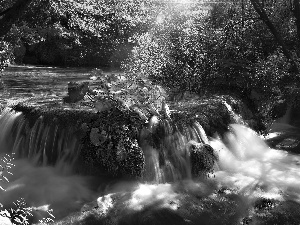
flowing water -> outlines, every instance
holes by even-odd
[[[4,82],[6,89],[5,91],[0,93],[1,98],[0,101],[1,104],[5,104],[9,101],[19,101],[20,99],[24,99],[28,100],[33,99],[31,103],[35,103],[36,105],[53,102],[58,102],[62,100],[62,96],[67,94],[67,83],[70,81],[89,81],[89,72],[92,70],[86,69],[76,69],[68,68],[64,69],[52,67],[21,66],[9,66],[4,72],[1,78]]]
[[[229,133],[224,141],[214,140],[210,143],[215,149],[219,149],[219,164],[220,170],[215,173],[217,180],[229,187],[234,187],[251,198],[260,195],[265,195],[273,198],[293,200],[299,202],[300,186],[299,187],[300,177],[300,172],[299,168],[300,162],[300,156],[291,154],[287,152],[269,148],[257,134],[249,128],[235,124],[236,125],[231,125],[232,133]]]
[[[27,204],[35,209],[33,223],[48,215],[47,210],[53,208],[53,215],[59,220],[75,212],[82,211],[83,204],[94,202],[97,206],[98,214],[105,218],[111,214],[111,218],[119,219],[124,224],[151,224],[151,215],[160,219],[160,224],[197,224],[196,220],[203,220],[202,224],[242,224],[243,218],[251,216],[255,204],[259,198],[271,199],[278,202],[292,201],[300,204],[300,156],[283,151],[269,148],[261,137],[249,128],[240,124],[232,124],[229,133],[222,138],[207,138],[200,125],[196,123],[181,133],[177,132],[171,135],[167,133],[164,138],[163,157],[164,162],[162,167],[159,161],[159,151],[147,145],[143,146],[146,159],[146,172],[144,181],[118,180],[110,180],[100,177],[94,177],[80,174],[76,168],[78,153],[81,147],[77,139],[69,135],[68,129],[62,130],[57,125],[49,126],[43,125],[43,118],[38,119],[31,129],[21,113],[5,108],[0,115],[0,159],[8,154],[14,153],[13,167],[10,169],[11,175],[4,170],[2,173],[10,182],[0,182],[1,187],[6,190],[0,192],[0,201],[7,210],[20,198],[24,198]],[[192,178],[190,156],[188,149],[190,140],[210,144],[215,150],[218,156],[218,160],[214,168],[213,176],[206,177]],[[224,205],[224,212],[222,206],[229,200],[219,195],[221,189],[236,194],[235,205]],[[232,221],[212,220],[213,216],[230,214],[230,206],[235,212]],[[185,210],[186,219],[177,216]],[[208,199],[218,202],[217,207],[212,203],[207,203]],[[253,219],[252,224],[262,224]],[[205,217],[210,217],[209,222],[205,221]],[[135,213],[144,213],[143,216]]]
[[[84,202],[91,201],[94,196],[90,183],[90,177],[86,177],[74,174],[72,166],[78,150],[78,145],[75,139],[65,140],[67,136],[61,133],[60,137],[56,137],[57,129],[54,129],[51,135],[49,127],[43,127],[39,119],[30,131],[28,125],[23,117],[22,113],[17,113],[7,107],[3,111],[0,117],[0,158],[5,157],[6,154],[13,155],[15,159],[13,162],[14,166],[9,170],[12,174],[7,174],[5,169],[3,173],[10,182],[2,182],[1,187],[6,190],[0,194],[0,201],[6,208],[13,207],[13,203],[21,198],[25,199],[28,205],[36,208],[34,215],[40,219],[46,215],[43,211],[48,210],[49,205],[55,212],[57,218],[65,216],[69,213],[80,208]],[[53,144],[48,148],[49,138]],[[54,159],[51,159],[51,152]],[[72,154],[72,157],[65,157]]]

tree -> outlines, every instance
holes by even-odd
[[[300,4],[299,0],[294,0],[293,3],[293,11],[296,21],[295,19],[297,30],[298,40],[300,43]]]
[[[8,8],[1,12],[0,13],[0,37],[4,36],[5,35],[9,32],[12,27],[12,26],[19,18],[25,10],[26,8],[33,0],[17,0],[12,6]]]
[[[134,36],[147,31],[152,24],[154,15],[158,12],[155,10],[160,4],[158,0],[142,1],[120,0],[94,0],[84,1],[76,0],[72,1],[58,0],[42,0],[40,1],[32,1],[15,24],[9,33],[5,37],[8,42],[17,48],[22,47],[27,49],[25,57],[16,58],[16,61],[31,64],[37,63],[42,64],[66,66],[93,66],[104,67],[113,65],[118,67],[122,60],[127,57],[134,44]],[[12,1],[6,0],[7,4]]]
[[[293,66],[294,71],[295,70],[297,74],[299,74],[299,70],[298,65],[295,61],[294,57],[293,56],[290,52],[284,41],[282,37],[277,30],[269,18],[264,9],[262,4],[257,0],[250,0],[255,10],[259,15],[260,17],[265,23],[271,32],[274,36],[279,45],[282,47],[282,50],[284,54],[291,62]],[[299,0],[295,0],[294,2],[296,2],[295,7],[295,11],[299,10]],[[296,18],[299,17],[298,14]]]

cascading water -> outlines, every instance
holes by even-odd
[[[143,148],[146,160],[146,169],[144,180],[137,183],[128,180],[118,181],[103,184],[104,180],[98,177],[85,176],[74,173],[80,147],[78,140],[66,130],[61,129],[54,121],[51,125],[44,123],[42,116],[30,127],[23,114],[7,108],[0,115],[0,156],[14,152],[16,160],[13,161],[15,165],[11,171],[13,175],[7,177],[11,182],[0,184],[6,191],[1,193],[0,202],[7,208],[12,207],[12,203],[21,197],[31,206],[35,208],[35,215],[37,219],[45,216],[44,210],[51,208],[56,218],[60,219],[82,209],[83,204],[97,199],[96,206],[99,220],[106,223],[120,221],[120,224],[199,224],[199,220],[204,224],[243,224],[244,218],[253,219],[247,224],[263,224],[260,217],[255,214],[254,209],[258,199],[265,198],[280,202],[291,201],[300,203],[300,191],[299,184],[300,176],[299,167],[300,157],[286,152],[269,148],[259,136],[249,128],[242,125],[231,125],[231,132],[222,138],[208,139],[200,124],[196,122],[190,126],[184,126],[177,128],[168,121],[149,128],[150,133],[156,134],[156,146],[152,146],[145,142]],[[192,147],[201,146],[209,144],[216,150],[218,159],[214,174],[208,178],[204,176],[193,177]],[[85,217],[80,215],[77,219],[81,219]]]
[[[10,153],[14,153],[17,158],[24,158],[35,159],[38,163],[43,165],[56,164],[60,161],[66,161],[73,165],[76,160],[80,147],[78,140],[68,131],[68,129],[61,126],[53,121],[46,123],[41,115],[38,119],[37,119],[31,129],[28,123],[29,123],[21,112],[16,112],[10,108],[6,108],[2,113],[0,118],[1,130],[1,138],[0,140],[1,152]]]
[[[91,187],[90,177],[86,176],[75,175],[73,171],[80,147],[77,139],[70,136],[67,130],[60,128],[58,124],[45,124],[42,117],[38,118],[31,129],[22,112],[16,112],[10,108],[7,108],[2,111],[0,118],[0,158],[6,154],[13,155],[15,159],[13,162],[14,166],[10,171],[13,175],[7,175],[9,183],[1,183],[1,187],[6,190],[0,194],[0,201],[5,208],[13,207],[13,202],[17,202],[20,198],[24,198],[27,204],[34,209],[33,213],[36,220],[48,216],[45,212],[49,209],[53,209],[56,218],[60,218],[66,216],[72,211],[80,209],[83,203],[93,200],[95,194]]]
[[[229,104],[224,100],[223,103],[224,105],[227,109],[230,114],[231,118],[233,119],[234,123],[240,124],[244,124],[245,126],[245,123],[242,117],[238,114],[234,112],[231,105]]]
[[[194,122],[191,126],[182,125],[180,129],[176,126],[168,119],[159,121],[159,119],[154,116],[150,122],[151,126],[149,128],[148,133],[144,137],[146,142],[142,144],[143,151],[145,155],[146,162],[145,175],[145,180],[149,182],[160,183],[171,182],[186,179],[192,179],[192,173],[191,154],[193,154],[192,148],[199,144],[198,148],[203,146],[202,145],[210,143],[202,127],[198,122]],[[149,140],[145,138],[150,132],[153,145],[149,144]]]
[[[38,117],[33,124],[28,124],[30,123],[21,112],[17,112],[10,108],[3,109],[0,119],[1,135],[0,143],[2,155],[7,153],[14,154],[16,166],[11,171],[14,175],[10,178],[10,182],[2,186],[7,190],[0,198],[0,202],[3,202],[5,207],[9,207],[14,202],[22,196],[30,206],[39,207],[46,205],[54,209],[55,216],[59,218],[66,215],[64,209],[69,208],[74,210],[79,208],[83,202],[91,201],[96,194],[95,189],[91,191],[89,183],[89,177],[75,175],[75,172],[81,172],[77,168],[78,155],[81,147],[78,140],[67,127],[60,126],[56,121],[47,122],[42,116]],[[188,143],[192,140],[208,144],[208,140],[203,129],[200,124],[196,122],[191,128],[185,127],[182,128],[182,134],[178,130],[173,130],[172,125],[167,119],[159,122],[159,127],[153,127],[149,129],[154,134],[159,135],[155,141],[157,143],[155,148],[150,145],[146,144],[143,148],[146,160],[146,166],[143,180],[155,184],[177,181],[185,179],[192,179],[191,170],[190,153]],[[61,203],[65,201],[65,205]]]
[[[249,193],[258,191],[267,193],[276,190],[278,196],[281,191],[288,195],[290,191],[293,192],[293,199],[299,201],[300,187],[299,188],[300,172],[299,168],[300,158],[298,155],[289,154],[288,152],[277,150],[269,148],[257,134],[249,128],[239,125],[231,125],[232,133],[228,134],[224,142],[216,139],[211,142],[212,146],[216,149],[219,149],[219,164],[220,170],[215,173],[217,179],[226,185],[233,186]]]

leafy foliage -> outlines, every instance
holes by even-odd
[[[29,225],[29,218],[27,218],[32,216],[31,211],[32,213],[32,208],[29,207],[28,208],[24,199],[19,199],[21,200],[17,200],[17,202],[14,202],[14,204],[16,208],[14,209],[12,208],[8,210],[1,211],[0,213],[2,216],[10,218],[11,221],[15,224],[20,225],[24,224],[25,225]]]
[[[161,11],[156,24],[151,30],[139,36],[137,45],[132,52],[132,56],[125,68],[128,72],[141,77],[147,77],[156,84],[160,84],[174,92],[194,92],[201,96],[219,94],[230,94],[241,98],[256,116],[262,113],[266,115],[262,110],[280,95],[284,95],[286,87],[291,85],[293,79],[298,75],[293,72],[291,63],[286,57],[271,33],[260,19],[249,1],[243,1],[236,3],[217,1],[212,3],[203,3],[195,2],[184,7],[179,3],[173,3],[168,5],[165,10]],[[298,49],[297,32],[291,6],[288,1],[265,1],[264,8],[274,24],[295,56],[299,53]],[[255,97],[254,93],[260,97]]]
[[[4,70],[5,66],[6,68],[8,64],[11,59],[13,59],[12,51],[12,47],[8,42],[2,41],[0,39],[0,72]]]
[[[9,218],[11,222],[15,225],[27,225],[31,224],[30,219],[33,215],[32,212],[35,208],[27,206],[26,200],[22,198],[14,202],[13,202],[15,207],[13,208],[7,209],[3,209],[2,210],[3,206],[0,202],[0,216]],[[8,179],[6,174],[14,175],[10,172],[10,169],[14,166],[15,166],[12,161],[15,159],[11,156],[7,154],[7,155],[1,157],[2,164],[1,162],[0,167],[0,182],[9,182],[9,179]],[[49,209],[51,210],[47,210],[49,217],[43,218],[38,222],[43,223],[54,222],[53,218],[55,218],[52,213],[53,210]],[[0,184],[0,188],[2,191],[6,191],[1,186]]]
[[[116,67],[120,66],[121,61],[126,58],[131,49],[134,44],[134,40],[133,36],[148,29],[152,22],[152,15],[156,13],[155,9],[160,5],[156,0],[147,1],[133,1],[127,0],[117,1],[97,0],[85,1],[79,1],[44,0],[42,1],[33,1],[11,31],[6,36],[6,40],[13,43],[17,62],[48,64],[66,66],[95,66],[107,67],[111,66]],[[11,3],[8,0],[4,2],[4,8]],[[20,49],[26,48],[25,52],[20,53]]]
[[[98,69],[94,69],[91,74],[94,80],[95,78],[97,83],[97,88],[92,91],[91,95],[91,99],[95,104],[96,107],[100,112],[102,107],[106,106],[99,104],[96,106],[97,103],[106,102],[115,102],[115,105],[123,106],[128,109],[136,106],[140,108],[147,107],[152,108],[153,114],[158,114],[157,110],[161,110],[162,102],[167,98],[167,94],[165,90],[159,85],[155,85],[150,81],[141,77],[134,76],[131,74],[103,74],[103,71]]]
[[[0,182],[6,181],[7,183],[8,181],[7,174],[13,175],[12,174],[10,171],[10,170],[14,165],[12,163],[13,157],[10,156],[10,155],[6,155],[2,157],[1,160],[2,161],[0,165]],[[3,190],[4,190],[3,187],[0,186],[0,189]]]

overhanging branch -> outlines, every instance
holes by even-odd
[[[282,37],[277,30],[269,18],[265,11],[263,7],[258,0],[250,0],[255,10],[256,11],[267,26],[275,38],[275,39],[277,42],[281,47],[284,55],[291,61],[293,68],[298,75],[299,73],[299,69],[297,64],[294,59],[294,58],[288,49]],[[298,1],[300,0],[296,0],[294,1]]]

